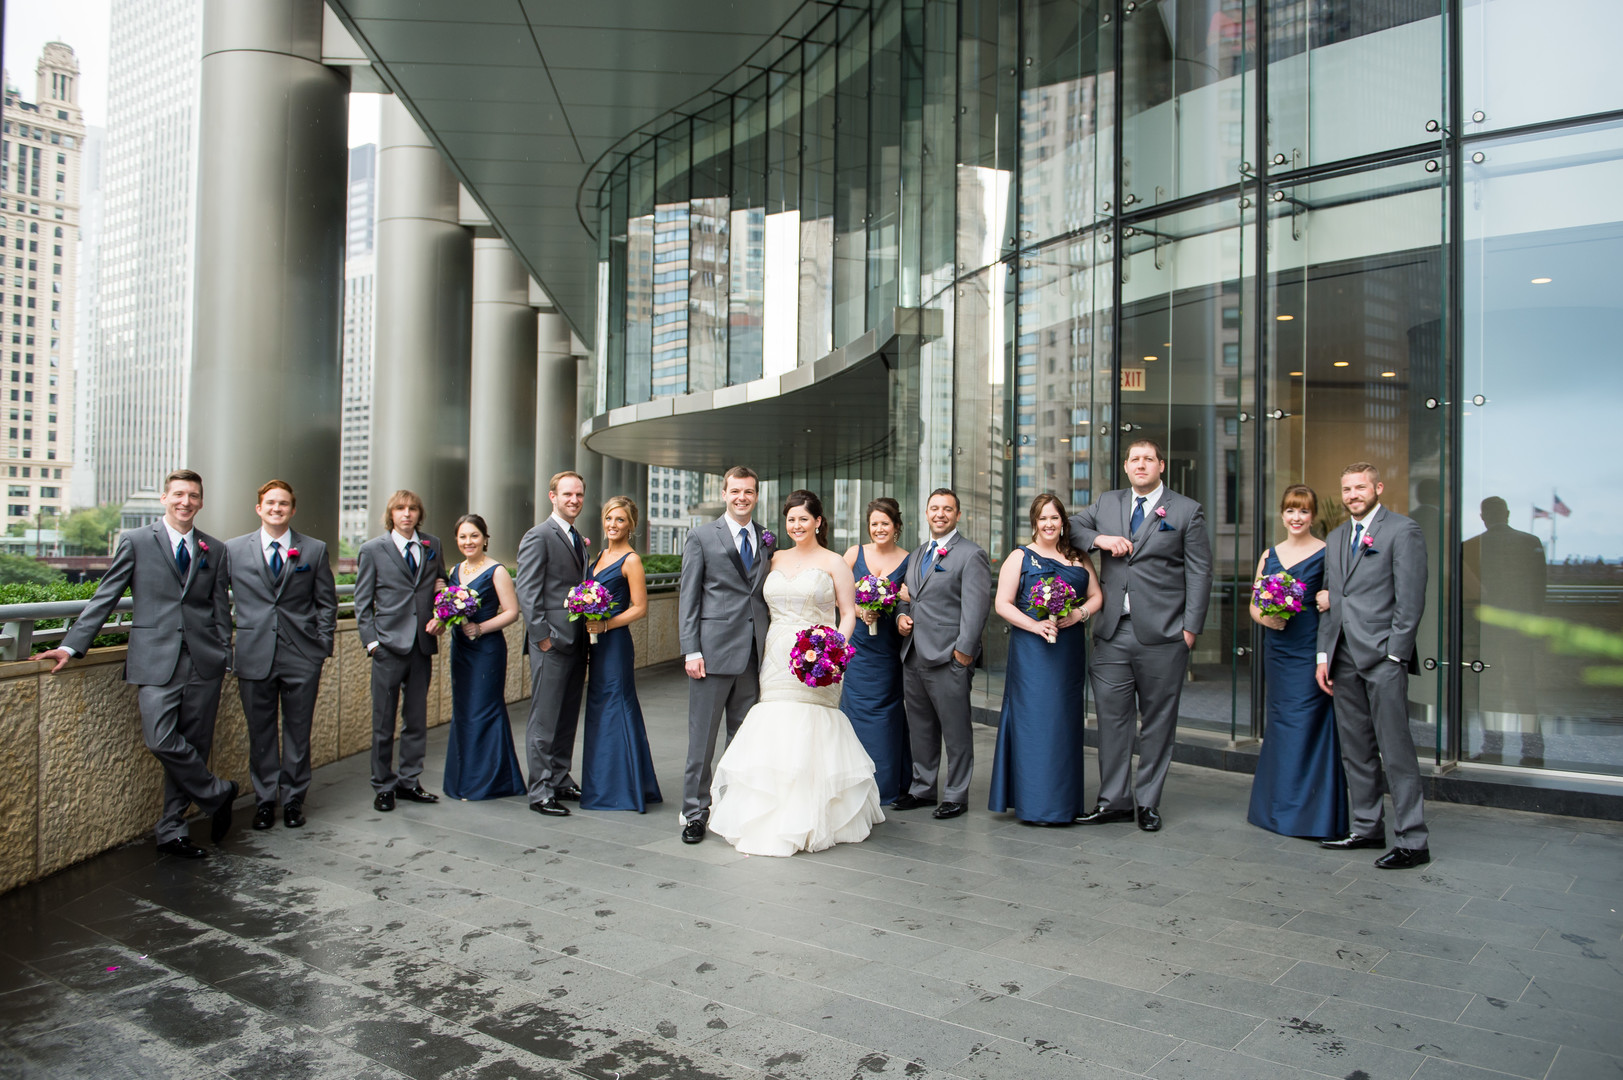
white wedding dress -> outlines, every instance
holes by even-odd
[[[787,665],[796,633],[812,625],[837,626],[834,582],[825,570],[808,568],[792,578],[774,569],[763,586],[771,618],[760,670],[760,696],[715,767],[709,827],[744,854],[782,856],[864,840],[874,824],[884,820],[872,761],[839,707],[841,685],[816,688],[801,684]]]

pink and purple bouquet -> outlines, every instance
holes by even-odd
[[[1300,582],[1288,573],[1279,572],[1260,579],[1254,586],[1254,601],[1263,616],[1276,616],[1286,621],[1302,611],[1306,590]]]
[[[467,586],[447,584],[437,591],[434,600],[434,614],[444,625],[453,627],[464,622],[477,613],[480,601],[479,592]]]
[[[585,617],[590,623],[602,620],[607,617],[619,606],[605,586],[593,579],[589,579],[570,589],[564,601],[571,622]],[[594,632],[588,634],[593,645],[597,642],[598,634]]]
[[[799,632],[791,649],[790,666],[793,673],[802,683],[810,687],[824,687],[841,681],[846,667],[856,651],[835,628],[823,625],[814,625]]]
[[[1067,617],[1080,601],[1075,588],[1058,576],[1052,575],[1041,578],[1033,584],[1026,596],[1026,607],[1035,618],[1060,620]]]
[[[870,574],[858,580],[855,584],[855,603],[858,608],[880,615],[887,615],[899,601],[900,593],[899,587],[889,577]],[[877,621],[868,625],[868,631],[871,636],[877,634]]]

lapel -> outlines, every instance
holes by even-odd
[[[194,526],[192,534],[193,542],[188,547],[191,556],[189,561],[187,574],[181,590],[182,600],[186,596],[200,569],[207,556],[201,547],[202,535]]]
[[[184,596],[186,580],[181,574],[175,563],[175,553],[168,543],[168,533],[164,523],[160,520],[151,527],[153,539],[162,554],[170,572],[181,589],[182,596]]]
[[[298,550],[301,546],[297,539],[297,534],[290,528],[283,539],[283,571],[280,577],[271,580],[274,599],[279,599],[296,566],[296,560],[289,556],[288,551]],[[270,570],[261,550],[259,561],[268,579],[270,575]]]
[[[267,560],[265,559],[264,550],[260,543],[262,534],[261,530],[255,530],[248,545],[248,554],[256,556],[261,578],[265,583],[268,591],[274,596],[277,591],[277,581],[271,574]]]
[[[577,568],[577,576],[584,580],[587,573],[587,568],[569,536],[567,529],[549,515],[547,521],[551,525],[555,535],[559,537],[564,547],[568,552],[571,563]]]
[[[753,583],[753,576],[746,568],[732,538],[732,532],[725,516],[715,521],[714,526],[719,532],[722,544],[739,575],[747,581]],[[758,571],[760,563],[758,536],[751,535],[757,553],[756,567]],[[753,532],[753,519],[750,527]]]
[[[1127,559],[1129,563],[1135,560],[1140,555],[1148,540],[1159,527],[1161,519],[1155,514],[1156,509],[1165,507],[1171,493],[1164,486],[1161,498],[1153,508],[1147,504],[1145,516],[1137,532],[1128,534],[1134,546]],[[1124,534],[1131,521],[1130,508],[1136,498],[1136,493],[1130,488],[1125,490],[1123,504]]]
[[[424,560],[420,555],[418,561],[418,571],[415,576],[407,564],[399,546],[394,543],[393,538],[394,533],[392,529],[384,537],[387,542],[387,547],[402,575],[414,585],[421,573]],[[421,534],[419,530],[413,534],[413,539],[417,541],[420,551],[422,547]]]
[[[1347,565],[1343,584],[1345,589],[1365,557],[1362,548],[1363,541],[1374,537],[1386,512],[1384,505],[1377,507],[1376,513],[1372,516],[1360,542],[1360,551],[1349,551],[1350,544],[1351,526],[1349,526],[1349,537],[1343,547],[1343,553],[1349,560]]]
[[[921,570],[920,578],[917,589],[912,590],[915,597],[922,591],[923,587],[933,579],[936,569],[956,545],[959,537],[955,534],[951,543],[940,549],[933,560],[929,556],[929,550],[928,545],[934,542],[933,536],[928,542],[924,550],[925,557],[921,563],[921,567],[928,567]]]

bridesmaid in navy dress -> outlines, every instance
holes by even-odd
[[[1309,532],[1317,509],[1316,493],[1304,484],[1286,488],[1280,507],[1288,538],[1265,553],[1257,568],[1257,580],[1284,570],[1305,586],[1304,609],[1287,620],[1261,614],[1254,598],[1249,608],[1252,620],[1265,627],[1264,662],[1267,692],[1266,727],[1251,794],[1248,822],[1283,835],[1308,838],[1333,838],[1348,835],[1347,790],[1331,698],[1318,687],[1315,676],[1319,613],[1329,605],[1325,585],[1325,544]]]
[[[1015,811],[1022,824],[1055,827],[1069,826],[1085,809],[1083,796],[1085,684],[1087,670],[1085,621],[1102,606],[1102,594],[1086,553],[1073,548],[1067,510],[1054,493],[1040,494],[1030,507],[1031,544],[1013,549],[1000,568],[994,608],[1011,626],[1003,700],[988,805],[992,812]],[[1032,587],[1046,577],[1056,577],[1071,585],[1081,602],[1064,619],[1036,618],[1026,601]]]
[[[502,630],[520,616],[512,578],[503,566],[487,557],[488,531],[482,516],[467,513],[456,522],[456,543],[464,558],[449,574],[449,583],[469,586],[479,594],[479,608],[451,638],[452,720],[444,771],[444,787],[448,796],[465,800],[480,800],[525,794],[526,789],[514,749],[505,697],[508,646]]]
[[[858,609],[858,617],[867,625],[856,630],[851,640],[857,651],[843,678],[840,706],[875,765],[875,776],[881,803],[889,804],[906,791],[911,780],[912,762],[904,709],[900,650],[902,639],[895,629],[894,617]],[[868,503],[868,528],[872,544],[852,546],[843,557],[857,581],[869,575],[884,575],[900,588],[910,554],[895,544],[903,523],[898,502],[885,496]],[[877,626],[877,633],[869,634],[867,626]]]
[[[609,619],[588,621],[587,630],[598,637],[590,646],[586,695],[580,805],[583,810],[645,810],[647,805],[663,801],[655,775],[635,683],[635,653],[629,625],[647,615],[646,579],[642,562],[630,543],[639,515],[635,503],[625,496],[614,496],[605,503],[602,520],[605,545],[590,575],[610,592],[617,605]]]

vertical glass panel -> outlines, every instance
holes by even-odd
[[[1623,216],[1616,194],[1623,189],[1623,125],[1616,123],[1521,139],[1473,143],[1485,160],[1467,165],[1463,180],[1464,223],[1461,434],[1462,638],[1463,759],[1482,762],[1623,775],[1623,625],[1623,471],[1618,466],[1616,412],[1623,395],[1623,368],[1615,359],[1623,331],[1623,295],[1617,280],[1623,261]]]
[[[1463,96],[1464,134],[1616,110],[1621,104],[1616,67],[1617,44],[1623,41],[1623,4],[1610,0],[1463,0],[1461,14]]]
[[[801,74],[799,65],[802,51],[798,46],[791,49],[767,76],[769,89],[768,106],[769,129],[766,154],[766,208],[769,215],[798,210],[801,160]]]
[[[627,299],[632,293],[631,283],[627,279],[628,236],[627,231],[628,169],[625,162],[615,172],[606,188],[602,225],[604,243],[601,247],[609,282],[603,324],[606,337],[606,407],[615,408],[626,404],[626,353]]]
[[[684,394],[688,389],[688,320],[689,316],[691,148],[690,125],[684,121],[656,138],[656,184],[653,229],[652,361],[651,395],[656,398]]]
[[[1437,140],[1425,129],[1426,122],[1446,120],[1443,92],[1443,13],[1447,0],[1265,0],[1265,8],[1270,168],[1279,172]]]
[[[972,180],[970,202],[975,204],[967,221],[963,168],[960,173],[959,261],[962,269],[975,269],[1012,252],[1018,135],[1019,131],[1017,0],[962,0],[960,7],[959,74],[959,165],[1003,177],[999,182],[987,177]],[[995,206],[982,201],[989,193],[996,192],[1000,201]],[[967,260],[966,249],[974,253]]]
[[[1441,658],[1443,625],[1442,432],[1439,414],[1426,408],[1425,400],[1443,396],[1441,184],[1416,162],[1281,190],[1279,201],[1269,201],[1270,273],[1265,307],[1268,327],[1265,414],[1268,482],[1262,516],[1266,544],[1280,538],[1282,527],[1275,512],[1282,489],[1292,483],[1306,483],[1318,494],[1318,534],[1324,535],[1348,517],[1340,499],[1340,473],[1346,465],[1364,460],[1378,466],[1384,486],[1382,504],[1422,525],[1428,550],[1428,591],[1417,647],[1421,658]],[[1436,674],[1425,672],[1408,680],[1411,718],[1417,748],[1438,747],[1441,682]]]
[[[808,44],[803,48],[809,59],[803,80],[801,189],[800,193],[799,296],[799,364],[811,363],[833,350],[834,181],[836,53],[831,44]],[[820,24],[820,32],[832,33],[833,15]]]
[[[629,160],[625,314],[626,330],[625,399],[627,403],[637,403],[648,400],[652,394],[653,334],[655,277],[655,143],[651,141],[632,153]]]
[[[870,72],[866,244],[867,313],[862,325],[866,330],[892,311],[898,304],[898,268],[902,226],[901,189],[904,93],[902,52],[903,40],[903,0],[882,0],[873,16]]]
[[[733,172],[730,223],[728,350],[726,384],[731,385],[761,378],[764,322],[767,111],[765,75],[753,80],[733,101]]]
[[[902,0],[902,25],[899,45],[901,90],[899,189],[899,243],[896,259],[897,305],[916,308],[921,302],[920,281],[921,232],[923,227],[922,182],[924,171],[923,154],[926,99],[926,63],[925,0]]]
[[[838,347],[863,334],[866,306],[867,225],[869,212],[868,172],[870,23],[867,9],[838,8],[841,38],[837,49],[838,84],[836,94],[834,265],[834,317],[833,340]]]
[[[923,101],[919,202],[921,219],[919,259],[922,297],[929,298],[948,288],[955,278],[955,174],[957,123],[957,12],[954,0],[926,0],[924,12]]]
[[[730,100],[723,99],[694,118],[692,132],[693,159],[688,220],[689,251],[688,274],[688,392],[709,390],[725,384],[727,367],[727,326],[730,315],[730,217],[732,108]]]
[[[1025,0],[1022,27],[1025,38],[1020,111],[1021,135],[1019,150],[1021,165],[1019,238],[1023,247],[1085,228],[1094,222],[1098,210],[1095,142],[1099,131],[1101,40],[1098,4],[1092,0]]]

